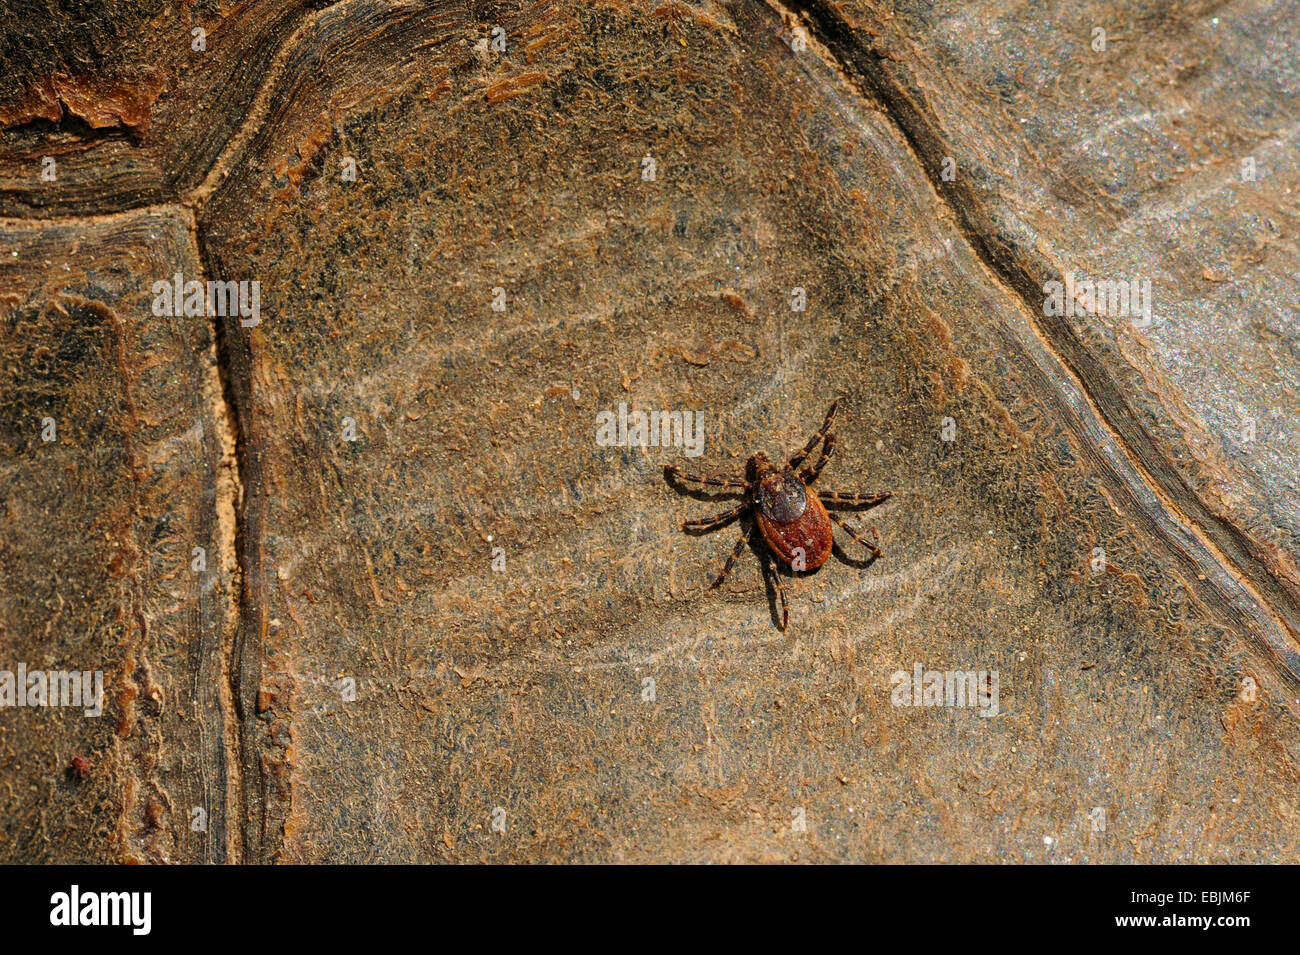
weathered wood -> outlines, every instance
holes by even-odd
[[[234,463],[209,320],[152,315],[152,282],[199,266],[191,219],[186,214],[145,212],[99,221],[20,225],[1,222],[0,398],[2,499],[0,510],[0,669],[103,671],[104,715],[86,718],[84,708],[0,709],[0,748],[5,768],[1,857],[10,862],[219,861],[230,859],[227,754],[233,735],[226,668],[238,614],[234,578]],[[83,782],[64,772],[75,754],[89,757],[95,768]],[[203,810],[207,828],[191,832],[193,809]]]
[[[30,713],[0,710],[0,758],[22,770],[3,799],[7,859],[468,860],[1273,861],[1297,858],[1295,462],[1283,424],[1298,408],[1289,189],[1296,184],[1294,117],[1267,95],[1295,66],[1261,52],[1295,37],[1232,6],[1184,15],[1096,10],[1121,38],[1112,59],[1091,59],[1089,24],[1001,5],[884,11],[869,4],[564,4],[418,7],[357,0],[319,10],[252,4],[219,29],[227,87],[159,57],[167,82],[144,129],[109,142],[36,120],[0,137],[3,211],[57,222],[3,221],[0,252],[21,245],[5,315],[6,558],[21,569],[0,593],[6,650],[100,660],[116,675],[104,724],[61,717],[62,737],[45,737]],[[799,446],[836,394],[845,400],[827,487],[895,491],[865,518],[885,555],[865,571],[839,559],[790,583],[790,633],[780,636],[759,564],[747,552],[721,592],[704,593],[736,535],[684,535],[679,524],[708,510],[664,483],[665,463],[713,473]],[[1153,279],[1155,324],[1043,314],[1043,285],[1067,272]],[[261,320],[153,317],[146,290],[173,272],[260,284]],[[705,453],[601,446],[596,416],[620,407],[703,412]],[[998,672],[999,710],[894,706],[891,676],[915,668]],[[41,401],[106,409],[96,441],[43,449],[29,421]],[[88,487],[39,540],[28,517],[47,505],[50,450]],[[237,550],[204,598],[182,562],[182,544],[205,535]],[[53,140],[69,151],[70,180],[42,188],[32,161]],[[64,749],[97,751],[104,770],[80,787],[58,775]],[[200,840],[188,831],[186,806],[206,801],[220,818]],[[77,354],[55,348],[76,327],[110,338]],[[1258,419],[1255,441],[1234,442],[1232,401]],[[1230,182],[1249,141],[1268,177]],[[157,711],[119,694],[156,683],[168,702]],[[93,629],[52,609],[80,594]],[[228,443],[239,447],[229,483],[218,480]],[[74,322],[56,305],[100,301]],[[92,76],[144,68],[136,54]]]

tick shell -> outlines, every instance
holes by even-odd
[[[814,491],[806,488],[798,478],[790,473],[773,472],[760,481],[759,502],[756,518],[759,529],[772,552],[786,565],[794,565],[797,558],[801,557],[801,570],[814,570],[822,566],[830,556],[833,542],[832,526],[828,514]],[[777,495],[778,506],[769,508],[767,498],[768,482],[774,476],[780,481],[782,493]],[[779,516],[792,513],[797,515],[787,521],[778,520]],[[797,494],[790,488],[791,477],[797,487]]]
[[[759,511],[778,524],[789,524],[803,515],[807,505],[807,489],[792,469],[786,467],[784,471],[773,469],[766,472],[759,481],[758,502]]]

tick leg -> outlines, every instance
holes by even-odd
[[[813,449],[827,434],[839,407],[839,399],[836,399],[832,404],[821,427],[806,444],[803,449],[793,456],[788,463],[791,468],[798,468]]]
[[[742,534],[725,563],[722,570],[710,586],[710,590],[715,589],[721,585],[730,573],[738,560],[749,538],[749,534],[746,530]]]
[[[750,505],[747,500],[732,508],[708,518],[687,521],[683,525],[683,529],[710,529],[726,523],[743,513]]]
[[[696,475],[682,471],[674,465],[669,465],[664,469],[668,475],[677,479],[701,484],[748,491],[750,487],[749,482],[728,476],[706,476]]]
[[[786,631],[788,624],[788,608],[786,591],[773,559],[763,560],[764,570],[770,579],[779,598],[781,613],[781,621],[780,628],[782,632]]]
[[[828,433],[819,458],[814,465],[801,469],[800,478],[804,484],[812,484],[830,459],[836,445],[835,435]]]
[[[881,556],[881,552],[877,546],[861,538],[847,523],[834,513],[828,512],[828,516],[846,532],[854,541],[868,549],[871,552],[873,561]]]
[[[826,490],[818,490],[817,495],[823,504],[828,505],[863,507],[865,509],[869,509],[879,505],[890,498],[892,494],[888,492],[877,494],[867,494]]]

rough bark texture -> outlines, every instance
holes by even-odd
[[[0,101],[0,647],[0,667],[102,669],[108,685],[104,718],[58,709],[0,709],[0,861],[1295,861],[1300,858],[1300,570],[1294,422],[1300,414],[1296,158],[1300,8],[1250,5],[804,2],[446,4],[347,0],[331,5],[259,1],[235,7],[122,2],[72,10],[23,2],[4,21],[0,62],[17,81]],[[751,452],[787,453],[804,442],[835,395],[845,396],[837,452],[820,485],[895,495],[866,516],[886,555],[864,570],[851,543],[816,573],[790,580],[791,630],[782,636],[754,553],[720,591],[704,592],[740,531],[685,536],[679,522],[725,508],[718,495],[675,493],[661,469],[738,470]],[[620,405],[704,413],[705,453],[599,446],[595,417]],[[923,667],[999,672],[999,713],[892,705],[891,675]],[[174,275],[261,283],[261,319],[154,316],[151,288]],[[1153,320],[1045,311],[1044,285],[1065,275],[1151,279]],[[95,762],[82,782],[63,771],[75,753]]]

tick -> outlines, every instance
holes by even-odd
[[[81,755],[74,755],[66,768],[66,773],[69,777],[78,781],[84,781],[90,774],[93,769],[93,763],[87,758]]]
[[[832,522],[844,530],[852,540],[866,548],[871,555],[862,566],[867,567],[882,555],[877,546],[861,538],[832,508],[844,507],[873,508],[890,498],[890,493],[869,494],[824,490],[816,491],[811,487],[828,463],[836,447],[836,436],[830,431],[841,402],[834,401],[822,425],[801,450],[792,456],[785,467],[776,466],[761,452],[748,458],[745,477],[693,475],[671,465],[664,468],[668,479],[724,488],[724,493],[741,494],[742,500],[731,508],[712,517],[685,522],[683,530],[706,531],[721,527],[739,517],[752,517],[709,590],[720,586],[738,561],[746,544],[761,541],[760,561],[779,598],[781,609],[781,631],[788,627],[788,607],[785,587],[776,568],[764,555],[774,556],[780,563],[795,571],[815,571],[826,562],[834,546]],[[823,446],[815,463],[808,467],[803,464],[820,442]]]

